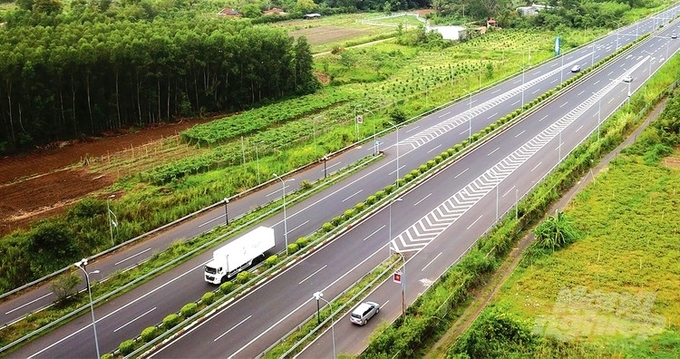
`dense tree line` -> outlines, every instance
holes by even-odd
[[[211,111],[238,110],[265,99],[274,99],[314,91],[317,83],[311,71],[312,61],[309,46],[303,37],[296,42],[282,31],[271,27],[254,26],[247,22],[216,19],[169,20],[157,18],[152,21],[67,22],[54,26],[9,26],[0,33],[0,134],[0,142],[11,148],[98,133],[110,129],[136,125],[141,126],[182,116],[190,116]]]

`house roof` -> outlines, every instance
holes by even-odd
[[[218,15],[229,16],[241,16],[241,14],[238,10],[230,8],[224,8],[218,12]]]
[[[287,14],[281,9],[276,7],[269,10],[265,11],[264,12],[265,15],[278,14]]]

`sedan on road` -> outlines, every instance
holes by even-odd
[[[379,313],[380,309],[379,304],[372,302],[363,302],[353,310],[350,316],[350,321],[355,324],[362,326],[366,324],[370,318]]]

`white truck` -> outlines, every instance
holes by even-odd
[[[205,281],[213,284],[220,284],[224,280],[234,276],[243,269],[251,265],[253,260],[262,255],[268,250],[275,247],[275,238],[274,229],[261,226],[217,249],[213,253],[213,259],[205,265],[204,277]]]

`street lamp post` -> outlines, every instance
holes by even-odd
[[[318,324],[320,324],[319,307],[319,301],[322,300],[327,303],[331,310],[331,326],[332,336],[333,354],[333,358],[337,358],[336,351],[335,338],[334,329],[334,325],[333,308],[331,303],[325,299],[323,297],[323,293],[319,291],[313,294],[313,298],[316,299],[317,303],[317,316]]]
[[[329,158],[326,154],[322,159],[324,164],[324,178],[327,178],[327,162]]]
[[[284,231],[285,249],[285,253],[287,257],[288,255],[288,247],[287,224],[286,203],[286,189],[285,182],[280,176],[273,172],[273,176],[280,180],[282,184],[283,198],[283,203],[284,225]],[[296,179],[292,178],[288,180],[290,181],[294,181]]]
[[[117,219],[115,222],[113,218],[112,219],[112,214],[115,219],[115,215],[113,212],[110,208],[110,200],[115,197],[115,194],[111,194],[107,199],[107,215],[109,223],[110,231],[110,236],[112,244],[112,245],[116,246],[115,245],[113,230],[114,223],[115,223],[117,227]]]
[[[494,180],[496,187],[496,220],[498,220],[499,212],[499,190],[500,184],[498,176],[496,172],[494,170],[493,172]]]
[[[260,183],[260,176],[259,157],[259,142],[257,142],[255,143],[256,155],[256,164],[257,176],[258,186]]]
[[[561,131],[562,133],[561,129],[558,134],[558,162],[561,161],[561,143],[562,145],[561,136]]]
[[[522,70],[522,85],[521,100],[521,104],[522,112],[524,109],[524,93],[525,75],[525,67],[523,63]]]
[[[406,260],[404,255],[395,248],[395,252],[399,255],[400,255],[404,263],[402,267],[401,276],[401,304],[403,320],[405,320],[405,290],[406,272],[405,274],[406,266]]]
[[[516,189],[515,194],[515,206],[516,222],[518,219],[518,189]]]
[[[225,197],[224,199],[225,209],[225,225],[229,225],[228,208],[229,199]]]
[[[472,92],[469,88],[466,90],[462,90],[465,91],[469,98],[469,110],[471,113],[471,106],[472,102],[471,101]],[[469,125],[468,134],[468,138],[471,138],[471,134],[472,128],[471,126],[472,122],[472,115],[470,112],[470,118],[468,119]]]
[[[396,137],[397,135],[396,146],[395,144],[397,154],[396,159],[396,186],[399,187],[399,130],[398,126],[394,123],[388,121],[387,123],[391,124],[396,130]]]
[[[87,259],[83,259],[79,262],[75,263],[75,266],[81,270],[85,274],[86,280],[86,284],[89,296],[91,313],[95,344],[97,358],[101,358],[98,342],[96,326],[96,322],[94,314],[93,304],[89,276],[90,273],[88,273],[86,267],[88,262]],[[99,270],[94,270],[96,271],[90,272],[93,274],[99,273]]]
[[[564,62],[564,58],[562,53],[560,52],[561,61],[560,74],[560,84],[564,83],[563,82],[563,74],[564,68],[563,70]]]
[[[389,204],[389,214],[388,233],[388,237],[389,235],[388,241],[391,242],[392,240],[392,204],[395,202],[402,201],[402,198],[398,198],[391,200]]]

